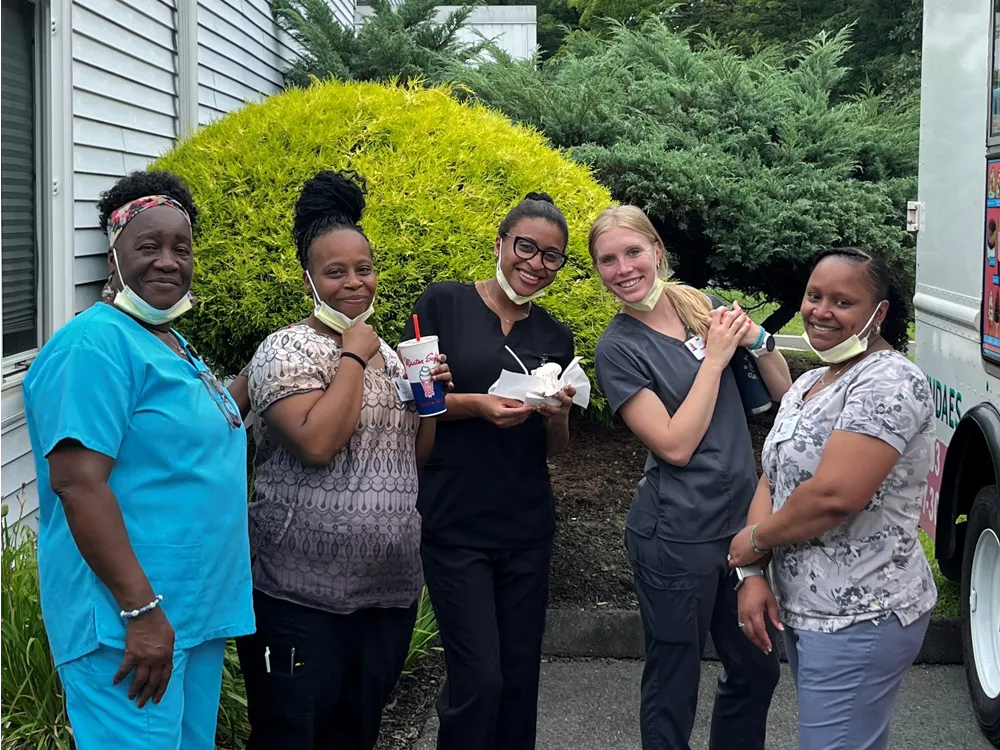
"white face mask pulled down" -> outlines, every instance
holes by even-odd
[[[113,302],[114,306],[146,324],[156,326],[169,324],[193,308],[192,296],[190,292],[184,295],[177,303],[166,309],[160,309],[153,306],[144,300],[124,282],[119,265],[116,248],[112,247],[112,253],[118,277],[122,281],[123,289],[117,293]]]
[[[512,287],[502,271],[501,266],[502,248],[497,257],[496,274],[496,279],[498,284],[510,301],[517,305],[522,305],[534,300],[544,295],[546,290],[542,289],[528,296],[524,296],[518,295]]]
[[[313,291],[314,303],[314,316],[338,334],[342,334],[348,329],[359,323],[365,322],[374,312],[374,298],[367,309],[353,319],[333,308],[321,300],[308,270],[306,276]]]
[[[821,351],[815,348],[811,342],[807,333],[802,334],[802,337],[814,354],[824,362],[828,364],[838,364],[854,358],[867,351],[871,336],[874,330],[870,328],[879,310],[881,303],[879,304],[861,331],[869,330],[867,334],[862,338],[857,334],[853,335],[831,348]]]

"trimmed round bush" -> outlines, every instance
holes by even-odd
[[[367,208],[361,225],[372,243],[379,283],[372,322],[383,338],[394,345],[416,298],[434,281],[488,279],[494,272],[493,244],[501,218],[529,191],[547,191],[565,213],[570,229],[569,261],[540,303],[574,331],[578,353],[591,363],[595,343],[618,306],[603,290],[590,262],[585,241],[591,220],[611,201],[608,191],[594,181],[586,167],[572,162],[548,145],[537,131],[510,123],[505,117],[481,106],[456,103],[448,89],[330,81],[304,90],[294,89],[239,110],[196,132],[150,166],[173,171],[187,180],[199,209],[194,292],[200,303],[178,326],[219,373],[237,373],[268,333],[308,316],[313,304],[305,292],[291,234],[293,207],[303,183],[321,169],[353,169],[368,180]]]

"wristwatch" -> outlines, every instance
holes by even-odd
[[[731,569],[730,577],[735,591],[739,591],[746,579],[750,577],[765,575],[763,569],[758,565],[749,565]]]
[[[774,336],[769,333],[761,326],[757,339],[753,345],[749,349],[752,355],[756,358],[761,357],[774,351],[776,344]]]

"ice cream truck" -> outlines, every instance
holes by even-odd
[[[927,0],[924,4],[918,197],[908,205],[907,224],[917,237],[917,261],[914,303],[916,322],[916,361],[926,375],[933,394],[936,423],[936,441],[923,509],[922,526],[935,540],[935,555],[945,576],[961,584],[961,625],[965,666],[970,697],[980,728],[996,747],[1000,747],[1000,439],[1000,263],[997,244],[1000,225],[1000,0]]]

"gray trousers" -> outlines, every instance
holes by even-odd
[[[799,750],[882,750],[887,747],[890,724],[903,678],[919,652],[932,615],[928,613],[907,627],[903,627],[895,615],[878,625],[867,622],[854,625],[831,634],[785,627],[784,638],[789,665],[796,684],[799,708]]]
[[[766,656],[740,630],[737,623],[736,595],[728,579],[729,539],[706,543],[686,544],[645,537],[629,529],[626,535],[644,629],[646,658],[642,680],[640,725],[643,750],[688,750],[696,713],[702,658],[709,632],[725,669],[718,682],[711,729],[711,750],[764,750],[768,708],[780,675],[777,651]]]

